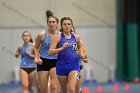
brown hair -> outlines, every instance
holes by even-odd
[[[33,38],[32,40],[31,33],[28,31],[24,31],[22,34],[22,38],[24,34],[25,33],[29,33],[30,37],[30,41],[29,42],[33,43]]]
[[[51,17],[56,19],[57,23],[59,23],[59,19],[57,17],[53,16],[53,12],[49,10],[48,10],[44,13],[46,13],[45,17],[47,18],[47,24],[49,20],[50,17],[51,19]]]
[[[63,32],[62,24],[64,20],[70,20],[73,28],[71,31],[71,32],[75,32],[75,27],[74,27],[72,19],[69,17],[63,17],[60,22],[61,23],[61,27],[60,32]]]

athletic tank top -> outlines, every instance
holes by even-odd
[[[21,60],[20,67],[23,68],[36,68],[37,67],[35,63],[34,62],[34,58],[29,57],[25,52],[27,50],[32,54],[34,54],[32,47],[32,44],[30,43],[26,46],[22,45],[21,48]]]
[[[59,54],[52,55],[48,55],[48,51],[52,42],[52,37],[51,39],[48,35],[48,32],[46,30],[46,34],[41,46],[40,52],[40,56],[43,58],[50,59],[57,59],[57,55]]]
[[[66,64],[76,63],[76,61],[79,65],[79,58],[80,60],[79,55],[77,52],[77,42],[75,37],[74,34],[71,34],[71,38],[70,39],[66,39],[63,33],[61,33],[61,37],[60,41],[57,46],[58,48],[62,47],[65,42],[68,42],[70,45],[62,51],[58,53],[58,57],[57,61],[58,59],[57,64],[61,65]]]

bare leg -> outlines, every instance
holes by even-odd
[[[37,91],[36,89],[37,93],[41,93],[41,88],[40,90],[41,86],[40,88],[39,78],[37,72],[35,72],[35,79],[36,85]]]
[[[40,85],[41,89],[41,93],[48,93],[48,84],[49,72],[47,71],[39,71],[38,74]]]
[[[22,93],[28,93],[28,88],[29,84],[28,77],[28,73],[22,69],[20,69],[20,78],[22,85]]]
[[[30,72],[29,79],[29,84],[28,88],[30,93],[34,93],[34,88],[35,76],[33,71],[31,74]]]
[[[78,72],[74,70],[75,71],[71,71],[69,74],[68,79],[68,93],[75,93],[75,89],[77,82],[78,78],[77,77],[78,73],[77,75]]]
[[[51,80],[50,85],[50,92],[53,93],[59,93],[60,91],[60,87],[57,77],[56,72],[56,68],[52,68],[50,71],[50,82]]]
[[[80,93],[80,89],[82,81],[83,74],[83,70],[84,69],[80,70],[81,79],[78,80],[76,86],[75,90],[76,92],[74,93]]]
[[[61,88],[61,93],[67,93],[67,80],[68,80],[67,76],[58,76],[58,78]]]

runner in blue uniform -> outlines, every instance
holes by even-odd
[[[53,54],[57,54],[58,53],[57,63],[56,66],[56,70],[58,77],[58,79],[60,83],[62,91],[62,93],[75,93],[75,89],[77,81],[79,78],[80,67],[79,62],[80,57],[83,58],[84,58],[83,51],[81,51],[80,41],[80,37],[71,33],[73,25],[72,19],[69,17],[63,17],[61,20],[61,30],[59,31],[63,32],[59,35],[56,35],[53,40],[52,45],[51,43],[50,49],[48,53],[51,55]],[[77,49],[77,47],[79,52],[78,54]]]
[[[21,54],[20,70],[20,78],[22,85],[22,93],[28,93],[28,91],[32,93],[35,93],[33,92],[34,78],[31,74],[34,70],[35,72],[36,66],[36,64],[34,62],[34,56],[35,58],[34,53],[34,46],[32,42],[31,34],[27,31],[26,31],[22,33],[22,38],[24,42],[25,43],[21,46],[19,46],[16,52],[15,56],[17,59],[20,55]]]
[[[37,37],[35,45],[36,49],[35,54],[36,55],[35,60],[36,65],[37,63],[37,68],[40,85],[41,93],[48,93],[49,89],[48,90],[48,85],[49,75],[50,77],[50,81],[51,79],[50,85],[50,89],[51,93],[59,93],[60,90],[57,77],[56,74],[56,66],[57,58],[57,54],[53,55],[48,55],[48,51],[50,47],[50,45],[52,42],[52,40],[55,34],[59,34],[59,31],[57,29],[57,24],[59,23],[58,19],[54,16],[53,17],[53,13],[51,11],[47,11],[46,13],[48,29],[46,29],[46,30],[39,33]]]

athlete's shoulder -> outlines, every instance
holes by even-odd
[[[60,39],[60,37],[61,33],[54,35],[54,39],[57,40],[55,39]]]
[[[60,42],[60,34],[55,34],[53,38],[53,42]]]
[[[44,36],[46,33],[46,31],[42,31],[37,35],[40,37]]]
[[[77,42],[81,41],[80,40],[80,36],[78,34],[74,34],[75,37]]]
[[[20,50],[20,52],[23,47],[23,44],[18,46],[18,50]]]
[[[77,34],[72,34],[76,37],[81,37]]]
[[[33,48],[35,45],[35,43],[30,43],[30,44]]]
[[[31,48],[34,49],[35,47],[35,43],[29,43],[31,44]]]
[[[77,34],[75,34],[72,33],[75,37],[77,39],[81,37]]]
[[[33,47],[34,45],[35,47],[35,43],[31,43]]]
[[[37,40],[36,38],[37,42],[42,42],[43,41],[45,37],[46,31],[41,31],[37,36]]]

